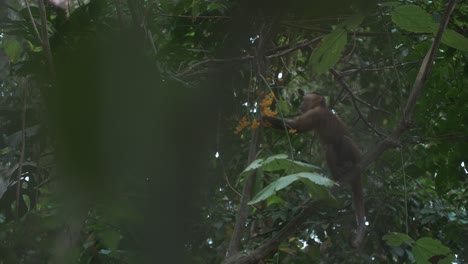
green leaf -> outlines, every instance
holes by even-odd
[[[416,263],[429,263],[428,259],[436,255],[447,255],[452,252],[451,251],[448,247],[444,246],[439,240],[432,239],[432,238],[425,237],[416,241],[416,242],[413,247],[413,252],[415,257]]]
[[[290,114],[290,108],[288,102],[285,100],[278,100],[276,103],[275,108],[276,106],[276,110],[286,116]]]
[[[267,206],[269,206],[275,204],[283,204],[284,202],[284,200],[280,197],[276,195],[273,195],[267,199]]]
[[[121,236],[120,235],[117,231],[110,229],[99,233],[99,236],[105,246],[110,249],[117,249]]]
[[[268,163],[264,161],[264,165],[262,166],[264,170],[270,172],[283,170],[287,172],[286,173],[290,174],[302,172],[307,171],[319,171],[323,170],[319,167],[309,164],[297,161],[295,161],[288,159],[275,159]]]
[[[12,149],[8,147],[4,147],[6,148],[0,149],[0,155],[4,155],[9,153],[13,150]]]
[[[248,204],[254,204],[269,198],[273,195],[278,191],[288,186],[294,182],[301,179],[306,179],[310,181],[315,184],[320,185],[324,187],[329,187],[333,186],[334,182],[327,178],[320,175],[316,173],[304,172],[294,174],[282,177],[277,180],[273,182],[256,194],[254,198]]]
[[[456,259],[454,254],[451,254],[449,255],[445,258],[441,260],[439,260],[438,264],[449,264],[456,263]]]
[[[256,169],[262,166],[262,161],[263,163],[264,159],[259,159],[255,160],[249,165],[247,167],[241,174],[242,175],[248,172]]]
[[[434,20],[431,15],[426,12],[421,8],[415,5],[406,5],[395,8],[391,14],[392,20],[397,26],[405,30],[413,32],[436,32],[438,28],[438,24]]]
[[[398,247],[402,244],[406,242],[409,243],[415,243],[413,242],[415,241],[405,234],[393,232],[383,236],[383,240],[385,240],[387,244],[388,245],[392,247]]]
[[[323,38],[319,47],[314,50],[311,57],[311,61],[313,69],[316,73],[323,73],[327,71],[331,68],[338,62],[347,42],[347,32],[343,29],[338,29],[333,31],[329,34]]]
[[[267,158],[264,162],[264,164],[267,164],[273,161],[280,159],[287,159],[288,156],[285,154],[276,154],[278,155],[271,156]]]
[[[365,17],[365,16],[361,14],[358,14],[354,15],[345,20],[339,27],[345,28],[349,30],[353,30],[357,28],[363,21]]]
[[[225,6],[219,3],[214,3],[216,2],[208,4],[207,8],[206,9],[207,11],[222,10],[224,7]]]
[[[15,39],[7,39],[4,43],[3,45],[5,52],[8,57],[10,61],[14,63],[17,62],[19,55],[20,57],[21,49],[20,42]]]
[[[305,163],[288,159],[287,158],[288,156],[284,154],[279,154],[277,155],[271,156],[265,159],[258,159],[254,161],[241,173],[239,178],[242,178],[245,174],[249,172],[260,168],[264,171],[270,172],[279,171],[284,171],[289,174],[313,170],[318,171],[323,171],[320,167]]]
[[[462,51],[468,51],[468,38],[467,38],[460,34],[452,30],[448,29],[443,33],[442,40],[442,42],[447,45]]]

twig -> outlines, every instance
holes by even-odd
[[[25,0],[25,2],[28,12],[32,24],[37,37],[40,43],[42,43],[42,39],[39,32],[35,22],[34,18],[30,9],[30,7],[29,0]]]
[[[442,136],[430,137],[428,138],[416,137],[410,140],[409,139],[409,143],[418,144],[430,142],[439,141],[455,142],[460,141],[467,141],[468,139],[468,135],[444,135]]]
[[[383,138],[386,136],[380,132],[376,129],[370,124],[367,121],[364,117],[362,113],[356,103],[356,101],[358,101],[370,107],[372,107],[371,105],[361,99],[357,99],[359,98],[354,94],[349,86],[344,80],[342,76],[334,69],[330,69],[330,71],[351,96],[353,105],[360,118],[364,123],[369,128],[380,137]]]
[[[359,72],[366,71],[379,71],[388,69],[392,69],[409,65],[417,64],[421,62],[423,60],[414,60],[416,61],[402,62],[402,63],[390,66],[387,66],[379,68],[368,68],[371,64],[367,66],[357,69],[351,69],[340,72],[340,75],[344,77],[347,76],[355,74]]]
[[[42,42],[42,47],[45,53],[46,58],[49,70],[50,77],[54,80],[55,80],[55,73],[50,45],[48,36],[47,21],[46,12],[44,2],[44,0],[38,0],[38,4],[39,12],[41,20]]]
[[[160,14],[157,15],[167,17],[183,18],[195,20],[198,19],[232,19],[231,17],[227,16],[196,16],[178,15]]]
[[[213,63],[220,63],[239,62],[248,61],[254,59],[254,56],[248,55],[246,56],[223,59],[208,59],[194,64],[184,69],[175,75],[178,77],[184,77],[197,68]],[[302,43],[295,47],[284,50],[270,55],[264,57],[268,59],[280,57],[306,47],[320,40],[322,36],[310,40],[306,40]],[[271,52],[266,52],[267,55]]]
[[[21,188],[22,184],[21,183],[22,169],[24,160],[26,143],[26,135],[25,131],[26,125],[26,88],[23,88],[23,107],[21,116],[22,120],[22,141],[20,153],[20,157],[18,167],[17,187],[16,192],[16,221],[20,220],[19,219],[20,206]]]
[[[224,168],[223,170],[223,174],[226,182],[229,188],[236,194],[240,197],[242,196],[241,193],[238,192],[231,184],[226,173],[224,172]]]
[[[396,33],[388,32],[364,32],[348,31],[348,35],[360,36],[375,37],[390,36],[395,34]],[[292,27],[313,32],[325,33],[326,34],[331,33],[331,31],[329,30],[320,29],[314,28],[310,28],[292,24],[286,23],[281,24],[284,26]],[[399,34],[407,36],[432,35],[431,34],[430,32],[423,32],[425,33],[417,32],[399,32]]]
[[[188,74],[195,69],[202,66],[212,63],[222,63],[235,62],[239,62],[251,60],[255,57],[249,55],[247,56],[224,59],[208,59],[194,64],[188,67],[176,74],[177,77],[183,77]]]
[[[288,49],[282,51],[265,57],[268,59],[269,59],[283,56],[287,54],[306,47],[322,39],[324,37],[322,36],[310,40],[306,40],[302,43],[298,45],[295,47]]]

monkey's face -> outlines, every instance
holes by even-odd
[[[304,96],[303,95],[303,100],[299,107],[300,112],[304,113],[311,109],[312,109],[318,106],[323,105],[323,100],[324,100],[323,96],[321,96],[317,94],[308,94]]]

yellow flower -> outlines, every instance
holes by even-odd
[[[275,96],[273,92],[272,92],[268,94],[264,97],[264,99],[258,104],[263,108],[265,108],[270,106],[271,104],[272,106],[273,101],[275,98]]]
[[[266,116],[276,116],[277,114],[277,112],[273,111],[268,108],[264,108],[263,110],[263,114]]]
[[[255,119],[252,123],[251,127],[252,129],[256,129],[260,126],[260,122],[259,122],[256,120]]]
[[[248,118],[244,116],[239,123],[235,131],[233,132],[236,134],[240,133],[240,132],[248,126],[249,126],[250,122],[246,119]]]

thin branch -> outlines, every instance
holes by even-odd
[[[50,45],[48,36],[47,19],[45,7],[44,2],[44,0],[38,0],[38,4],[39,12],[41,20],[42,43],[42,47],[45,54],[49,70],[50,77],[54,80],[55,80],[55,73]]]
[[[40,43],[42,43],[42,39],[39,32],[33,16],[30,7],[29,0],[25,0],[25,2],[28,12],[29,16],[35,32],[38,39]]]
[[[395,35],[397,33],[387,32],[364,32],[348,31],[348,35],[353,36],[360,36],[375,37],[379,37]],[[315,28],[310,28],[298,25],[297,25],[286,23],[281,24],[284,26],[296,28],[303,30],[305,30],[311,32],[315,32],[327,34],[331,33],[331,30],[327,30]],[[422,33],[420,32],[399,32],[399,34],[406,36],[432,35],[431,34],[433,33],[427,32]]]
[[[416,61],[403,62],[399,64],[377,68],[368,68],[371,64],[367,66],[357,69],[351,69],[340,72],[340,75],[344,77],[347,76],[355,74],[359,72],[368,71],[380,71],[388,69],[393,69],[399,67],[403,67],[409,65],[418,64],[423,60],[414,60]]]
[[[409,143],[416,144],[418,144],[430,142],[449,142],[468,141],[468,135],[445,135],[441,136],[431,137],[428,138],[416,137],[410,140]]]
[[[444,15],[439,26],[439,28],[431,47],[429,51],[425,57],[412,89],[409,99],[405,108],[402,123],[401,121],[399,130],[408,126],[412,121],[412,114],[414,111],[417,99],[418,99],[431,72],[434,60],[438,51],[439,46],[444,32],[449,20],[449,18],[455,7],[456,0],[450,0],[444,13]]]
[[[183,18],[195,20],[198,19],[232,19],[231,17],[227,16],[196,16],[178,15],[162,14],[158,14],[159,16],[168,17]]]
[[[239,205],[233,232],[229,244],[226,254],[226,260],[240,253],[241,248],[241,241],[244,233],[248,215],[249,215],[249,210],[248,203],[251,198],[253,186],[256,176],[256,169],[249,174],[244,186],[240,203]],[[259,81],[259,76],[264,75],[266,71],[265,48],[266,44],[269,43],[272,38],[272,21],[260,21],[260,25],[259,29],[260,35],[257,46],[255,49],[255,56],[254,63],[256,70],[257,81]],[[252,132],[247,163],[250,164],[256,159],[258,151],[259,145],[260,129],[254,129]]]
[[[241,193],[240,193],[234,188],[230,182],[228,177],[226,173],[224,172],[226,171],[223,171],[223,175],[228,186],[232,191],[240,197],[242,196]]]
[[[212,63],[222,63],[239,62],[248,61],[254,59],[254,56],[248,55],[246,56],[223,59],[208,59],[194,64],[184,69],[175,75],[180,78],[184,77],[189,74],[196,69]],[[305,40],[300,44],[292,48],[282,50],[273,54],[271,54],[273,52],[266,52],[266,54],[270,54],[264,57],[268,59],[280,57],[286,55],[295,51],[306,47],[320,40],[322,36],[309,40]]]
[[[22,171],[25,154],[26,142],[26,135],[25,131],[26,125],[26,88],[23,88],[23,97],[22,101],[23,107],[21,116],[22,122],[22,140],[20,153],[20,157],[18,165],[17,187],[16,192],[16,211],[15,218],[17,222],[19,219],[20,206],[21,190],[21,185],[22,187],[21,181]]]
[[[363,100],[358,98],[352,91],[348,84],[344,81],[343,77],[334,69],[330,69],[330,71],[335,77],[338,81],[347,91],[351,96],[353,105],[360,118],[364,123],[367,127],[368,127],[381,138],[385,137],[385,135],[376,129],[370,124],[367,121],[364,117],[362,113],[356,103],[356,101],[358,101],[372,108],[372,106]]]
[[[253,185],[255,178],[256,174],[256,170],[253,170],[247,177],[242,193],[237,214],[233,232],[231,238],[228,249],[226,253],[226,257],[238,254],[241,248],[241,241],[244,231],[245,225],[249,212],[248,202],[250,201],[252,193]],[[260,129],[256,129],[252,131],[252,137],[249,150],[248,163],[249,164],[255,160],[258,148],[259,133]]]
[[[208,64],[215,63],[220,63],[239,62],[251,60],[255,57],[253,56],[248,55],[248,56],[224,59],[208,59],[194,64],[188,67],[176,74],[176,76],[180,78],[185,76],[187,75],[194,70]]]
[[[304,41],[300,44],[295,47],[287,49],[277,53],[267,56],[265,57],[268,59],[279,57],[286,55],[295,51],[306,47],[322,39],[324,37],[322,36],[310,40],[306,40]]]

